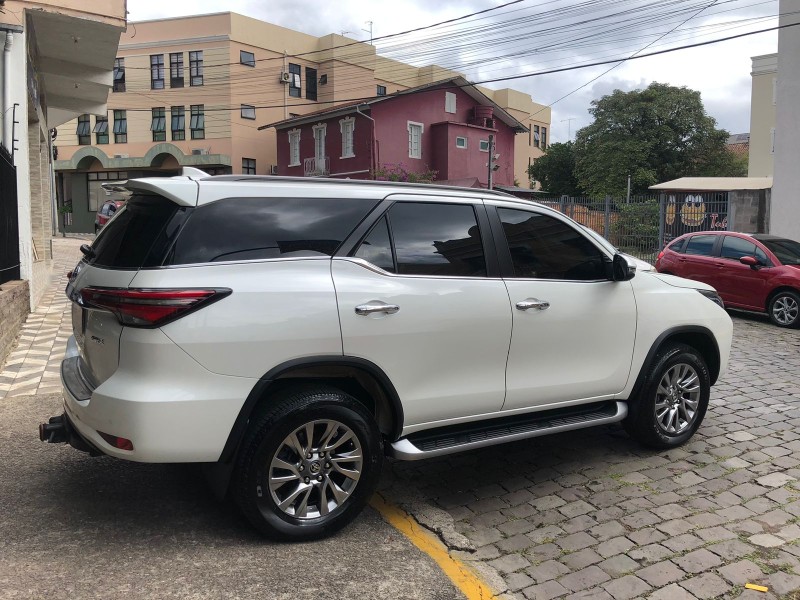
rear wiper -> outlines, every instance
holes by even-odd
[[[96,254],[92,247],[91,248],[88,244],[84,244],[80,246],[80,250],[84,255],[85,256],[90,259],[95,257],[97,255]]]

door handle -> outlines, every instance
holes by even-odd
[[[370,301],[368,303],[356,306],[355,309],[356,314],[363,316],[367,316],[373,313],[377,313],[394,314],[398,312],[400,308],[398,305],[388,304],[378,301]]]
[[[530,298],[516,303],[516,309],[525,311],[533,308],[539,310],[544,310],[550,307],[550,303],[547,301],[541,301],[534,298]]]

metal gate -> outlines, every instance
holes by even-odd
[[[0,284],[20,278],[19,231],[16,169],[13,164],[11,157],[4,147],[0,145]]]

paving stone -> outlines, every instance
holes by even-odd
[[[557,496],[553,495],[543,496],[529,502],[532,506],[538,510],[549,510],[557,508],[566,504],[564,500]]]
[[[519,552],[527,549],[536,543],[526,535],[520,534],[509,538],[507,538],[496,543],[497,548],[504,552]]]
[[[556,558],[562,555],[562,551],[559,547],[552,543],[548,543],[535,546],[529,549],[526,554],[531,557],[536,561],[541,562]]]
[[[641,596],[650,590],[652,587],[634,575],[628,575],[606,583],[602,586],[606,591],[612,595],[615,600],[627,600]]]
[[[566,517],[570,518],[591,512],[596,509],[593,506],[582,500],[568,503],[558,508],[559,511]]]
[[[712,573],[706,573],[682,582],[679,584],[699,599],[705,599],[720,596],[728,592],[732,588],[724,580],[717,575]]]
[[[471,531],[467,531],[464,535],[470,539],[476,546],[481,546],[495,543],[503,538],[502,534],[497,529],[489,528]]]
[[[526,574],[517,572],[506,575],[504,579],[509,590],[515,592],[528,587],[535,583],[533,579]]]
[[[552,525],[535,529],[535,530],[525,534],[536,543],[541,543],[554,540],[559,537],[564,535],[564,531],[560,528]]]
[[[760,523],[763,523],[772,528],[784,525],[794,517],[782,510],[777,509],[756,517],[754,520]]]
[[[519,554],[508,554],[488,562],[488,565],[494,569],[502,573],[510,573],[518,571],[531,566],[529,561]]]
[[[636,545],[628,538],[622,536],[603,541],[594,548],[598,553],[605,558],[629,551],[632,548]]]
[[[658,588],[679,580],[683,578],[686,574],[676,565],[670,561],[663,561],[636,571],[637,576],[651,585]]]
[[[715,554],[705,549],[701,548],[692,552],[690,552],[680,557],[673,558],[672,561],[685,571],[694,574],[706,571],[718,566],[722,563],[721,559]]]
[[[649,564],[652,563],[657,563],[665,558],[674,555],[673,551],[659,544],[653,544],[646,546],[636,548],[627,553],[633,559]]]
[[[607,591],[600,587],[590,588],[576,593],[569,596],[567,600],[615,600]]]
[[[754,551],[753,547],[737,539],[734,539],[725,541],[707,546],[707,549],[727,560],[734,560],[747,555]]]
[[[677,584],[673,583],[656,591],[647,598],[650,600],[695,600],[696,597]]]
[[[563,549],[569,551],[575,551],[594,545],[597,541],[591,536],[584,532],[580,532],[570,535],[561,537],[555,540],[555,543]]]
[[[549,560],[526,569],[526,573],[533,578],[536,583],[541,583],[558,578],[569,573],[570,569],[560,562],[553,560]]]
[[[646,528],[631,532],[627,536],[638,545],[642,546],[648,544],[657,543],[667,538],[667,536],[663,533],[653,528]]]
[[[590,534],[599,541],[606,540],[615,537],[623,535],[626,533],[625,527],[617,521],[610,521],[596,525],[589,530]]]
[[[767,548],[774,548],[783,545],[786,541],[771,534],[756,534],[747,539],[748,541],[755,545]]]
[[[561,562],[565,564],[571,571],[577,571],[584,568],[602,561],[603,557],[590,548],[587,548],[582,550],[568,554],[561,559]]]
[[[588,515],[581,515],[571,519],[564,523],[559,524],[567,533],[575,533],[581,531],[586,531],[598,524],[593,518]]]
[[[768,492],[767,488],[751,483],[745,483],[731,488],[730,492],[744,499],[751,499]]]
[[[562,585],[572,591],[579,591],[596,586],[610,579],[609,575],[597,566],[594,565],[577,572],[566,575],[559,580]]]
[[[524,519],[515,519],[506,522],[496,527],[504,534],[510,536],[527,533],[535,529],[535,525],[532,523]],[[452,510],[449,510],[450,514],[453,515]]]
[[[773,473],[756,479],[756,482],[761,485],[772,488],[776,488],[781,487],[792,481],[796,481],[797,479],[784,473],[778,473]]]
[[[703,545],[703,541],[692,534],[685,534],[670,538],[663,541],[662,544],[674,552],[684,552],[692,550]]]
[[[800,526],[794,523],[786,526],[777,531],[776,535],[782,539],[788,542],[793,542],[800,539]]]
[[[694,534],[705,542],[716,542],[730,539],[734,539],[738,536],[731,531],[723,527],[709,527],[709,528],[697,530],[693,532]]]
[[[636,571],[640,565],[634,560],[624,554],[619,554],[603,561],[598,564],[598,566],[612,577],[616,577]]]
[[[800,589],[800,576],[783,572],[777,572],[769,575],[767,584],[770,589],[776,593],[781,595],[785,595]]]
[[[523,593],[526,598],[533,600],[550,600],[569,593],[569,591],[556,581],[549,581],[542,584],[532,586],[523,590]]]
[[[748,582],[753,583],[759,582],[764,575],[759,567],[749,560],[742,560],[735,563],[724,566],[718,569],[718,573],[733,585],[742,586]]]
[[[663,523],[656,524],[655,527],[669,536],[677,536],[688,532],[695,528],[694,524],[682,519],[674,519],[676,520],[667,521]]]
[[[625,525],[632,528],[637,529],[654,525],[661,522],[661,519],[649,511],[644,510],[626,516],[621,518],[620,521]]]

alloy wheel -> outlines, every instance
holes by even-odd
[[[662,431],[670,435],[680,434],[692,425],[697,415],[701,392],[700,380],[697,372],[691,365],[684,363],[678,363],[667,369],[659,382],[655,404],[655,416],[657,424]]]
[[[797,320],[800,307],[794,297],[789,295],[782,295],[775,299],[772,308],[772,314],[775,321],[782,325],[791,325]]]

